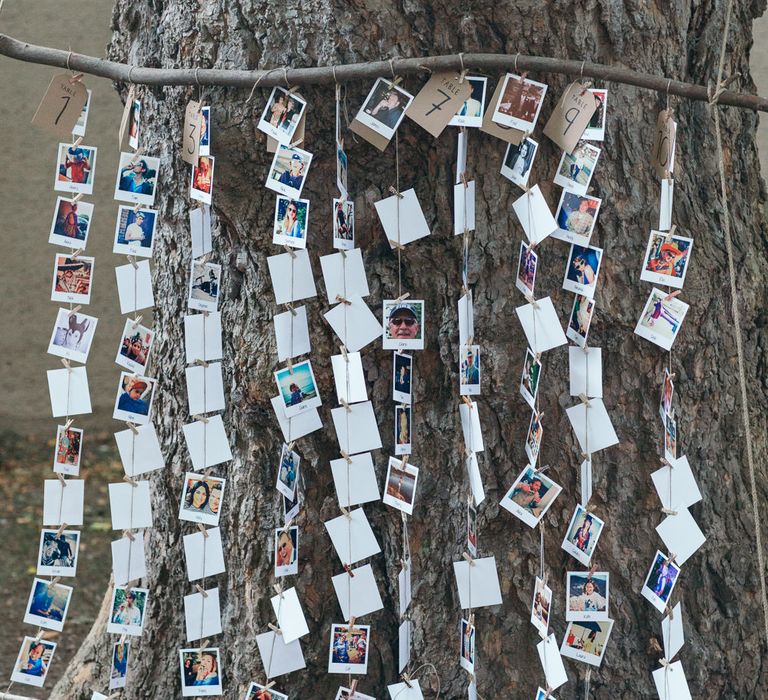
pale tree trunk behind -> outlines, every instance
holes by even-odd
[[[297,2],[117,0],[110,58],[151,66],[259,67],[324,65],[388,57],[485,51],[584,58],[700,83],[714,77],[725,2],[681,3],[541,2]],[[692,305],[674,349],[682,451],[689,456],[705,499],[691,510],[709,537],[706,546],[685,565],[674,599],[685,602],[687,642],[681,655],[695,698],[761,698],[766,686],[765,649],[760,642],[759,586],[738,395],[711,114],[705,104],[671,101],[680,124],[674,222],[696,242],[682,298]],[[631,333],[651,286],[638,280],[649,229],[656,225],[659,186],[648,165],[653,123],[665,98],[636,88],[609,84],[609,128],[592,191],[605,199],[593,241],[607,252],[589,344],[603,348],[605,398],[622,444],[596,456],[594,509],[607,523],[595,560],[611,573],[611,612],[616,624],[602,668],[592,676],[592,698],[655,697],[650,674],[657,664],[648,639],[660,636],[660,615],[638,594],[654,551],[664,546],[653,530],[662,517],[649,475],[658,465],[660,426],[657,409],[665,353]],[[206,90],[213,113],[215,259],[225,265],[223,302],[228,429],[235,459],[216,472],[229,478],[222,519],[228,573],[215,579],[221,589],[224,633],[211,641],[223,651],[225,698],[241,698],[249,681],[264,678],[254,638],[273,620],[270,532],[283,515],[273,484],[281,437],[270,404],[276,360],[271,319],[276,310],[265,257],[280,251],[270,244],[275,195],[263,188],[270,158],[255,124],[267,93],[258,88],[254,105],[245,105],[247,90]],[[406,119],[400,138],[401,188],[415,187],[433,235],[409,246],[403,256],[403,289],[427,303],[427,350],[416,354],[415,464],[422,468],[411,532],[414,561],[414,665],[430,661],[440,670],[443,698],[463,698],[468,678],[457,664],[459,607],[451,565],[462,553],[467,482],[461,455],[456,368],[461,249],[451,224],[456,135],[452,129],[436,141]],[[488,497],[480,509],[480,550],[498,558],[504,607],[478,612],[478,685],[483,697],[532,698],[543,679],[528,618],[540,537],[497,506],[525,461],[523,445],[530,413],[517,391],[526,344],[513,309],[524,301],[513,285],[520,229],[510,205],[520,191],[498,174],[505,145],[473,130],[470,135],[469,168],[478,183],[478,224],[469,255],[477,340],[483,348],[484,386],[479,402],[486,446],[480,461]],[[159,395],[154,411],[169,466],[152,476],[156,527],[147,535],[153,610],[132,659],[126,699],[180,697],[177,650],[185,646],[182,596],[194,591],[186,578],[181,536],[193,530],[176,519],[182,475],[190,465],[180,426],[188,420],[184,384],[183,328],[189,267],[188,168],[177,155],[180,124],[190,88],[143,89],[146,153],[163,157],[159,201],[162,217],[154,261]],[[298,442],[304,462],[300,576],[295,580],[312,633],[301,641],[309,668],[277,681],[292,698],[332,698],[343,677],[326,675],[329,623],[342,621],[329,578],[342,570],[321,522],[339,514],[328,461],[340,455],[328,409],[335,404],[329,360],[339,343],[320,315],[327,310],[322,293],[309,305],[313,363],[320,382],[324,430]],[[765,507],[766,356],[763,191],[754,142],[756,115],[731,108],[723,110],[726,156],[762,499]],[[565,571],[580,568],[559,546],[576,500],[579,452],[564,412],[568,405],[567,352],[562,348],[546,354],[542,384],[545,433],[542,456],[564,491],[544,519],[546,561],[555,593],[553,629],[562,639]],[[374,309],[397,292],[397,266],[371,206],[394,184],[394,144],[382,155],[365,143],[348,141],[351,185]],[[368,673],[359,689],[381,698],[397,674],[397,573],[401,546],[400,515],[375,503],[365,507],[384,552],[373,559],[386,609],[369,617],[373,632]],[[303,195],[312,201],[309,248],[317,277],[319,255],[331,252],[331,200],[334,195],[333,88],[302,89],[310,104],[307,147],[315,156]],[[109,641],[101,618],[51,698],[90,698],[89,688],[107,687]],[[374,460],[381,481],[392,449],[391,354],[372,346],[363,351],[369,387],[385,444]],[[563,320],[573,298],[560,289],[567,246],[552,240],[542,244],[537,296],[551,295]],[[726,74],[742,73],[742,89],[749,89],[750,10],[736,4]],[[540,147],[532,174],[554,209],[560,192],[551,182],[560,152],[537,131]],[[583,696],[584,667],[566,661],[571,682],[556,693],[559,698]],[[534,75],[551,85],[543,120],[568,79],[562,76]],[[349,111],[355,112],[370,85],[349,84]],[[240,274],[233,263],[239,250],[247,252],[247,269]],[[423,81],[409,78],[404,85],[414,93]]]

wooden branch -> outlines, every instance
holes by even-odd
[[[266,70],[187,68],[164,69],[133,66],[57,49],[27,43],[0,33],[0,54],[22,61],[59,67],[120,82],[162,86],[169,85],[193,85],[253,88],[255,84],[267,88],[277,85],[298,85],[343,83],[358,80],[371,80],[379,76],[409,75],[438,70],[459,70],[463,67],[487,72],[526,71],[537,73],[553,73],[592,78],[600,81],[630,85],[698,101],[709,101],[707,87],[595,63],[525,55],[489,54],[467,54],[404,59],[306,68],[278,67]],[[726,90],[720,93],[718,104],[768,112],[768,98]]]

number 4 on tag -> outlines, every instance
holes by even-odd
[[[188,103],[185,112],[185,116],[183,130],[182,155],[182,159],[186,162],[194,166],[198,165],[200,140],[201,110],[201,106],[199,102],[190,100]]]
[[[49,131],[63,139],[69,139],[87,100],[87,89],[81,80],[72,80],[72,74],[55,74],[32,119],[32,124]]]

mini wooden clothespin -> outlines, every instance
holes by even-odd
[[[591,462],[591,453],[582,452],[581,454],[581,458],[584,460]]]
[[[342,506],[340,506],[340,508],[345,517],[351,520],[351,515],[349,511],[346,508]]]
[[[69,80],[70,84],[73,84],[82,80],[83,74],[81,73],[77,73],[72,76],[71,76]],[[68,61],[69,63],[69,59],[68,57]]]
[[[135,257],[131,255],[128,255],[127,258],[129,262],[136,271],[138,269],[138,265]]]
[[[199,531],[203,534],[205,540],[209,537],[207,530],[203,524],[202,523],[198,523],[198,527]]]
[[[409,456],[410,455],[406,454],[402,456],[401,461],[401,466],[404,467],[406,466],[408,462]],[[402,515],[405,515],[404,511]]]
[[[67,370],[71,372],[72,368],[70,363],[68,359],[62,357],[61,361],[63,365]]]
[[[294,521],[294,518],[292,518],[287,522],[286,522],[282,529],[282,532],[288,532]]]
[[[61,473],[57,473],[57,477],[61,483],[63,488],[67,488],[67,483],[65,478],[64,477]]]
[[[207,598],[208,597],[208,593],[204,590],[200,584],[196,584],[195,587],[197,591],[201,594],[203,598]]]
[[[354,679],[350,685],[349,690],[349,697],[350,699],[354,698],[354,697],[356,693],[356,689],[358,684],[358,680]]]
[[[292,442],[288,443],[287,448],[289,451],[292,451],[295,446],[295,441],[291,441]]]
[[[388,190],[391,194],[402,200],[403,196],[394,186],[390,186]]]
[[[549,686],[547,685],[545,692],[544,700],[548,700],[551,696],[551,694],[553,689]]]
[[[578,396],[581,402],[587,406],[591,405],[590,404],[590,401],[588,397],[585,393],[581,392]]]
[[[473,557],[472,557],[469,553],[465,552],[461,556],[468,562],[470,566],[474,566],[475,564]]]
[[[674,619],[674,612],[672,607],[667,603],[665,606],[665,611],[668,615],[670,619],[670,620]]]
[[[675,290],[664,297],[663,301],[668,301],[676,297],[680,294],[682,290]]]
[[[287,361],[287,367],[289,371],[289,372],[292,376],[294,373],[292,358],[288,356]]]
[[[543,586],[546,587],[548,582],[549,574],[548,572],[544,572],[544,574],[542,580]]]
[[[351,616],[348,625],[348,630],[351,634],[354,630],[356,620],[356,616]]]
[[[343,398],[339,398],[339,401],[341,405],[345,408],[348,413],[349,413],[353,412],[348,402]]]
[[[665,240],[666,243],[671,243],[675,232],[676,230],[676,224],[673,224],[668,232],[666,233]]]
[[[143,152],[143,148],[138,148],[134,153],[132,157],[129,162],[132,166],[138,160],[140,156]]]
[[[671,563],[673,563],[676,558],[676,554],[675,553],[671,553],[667,559],[665,560],[665,564],[668,565]]]
[[[289,302],[285,304],[288,308],[292,315],[292,316],[296,316],[297,312],[295,308],[292,303]]]
[[[82,143],[83,139],[83,137],[81,136],[74,141],[71,147],[72,149],[76,148]]]
[[[595,572],[596,572],[598,567],[596,563],[593,562],[589,569],[588,573],[588,577],[590,577],[594,576]]]
[[[284,244],[284,249],[287,254],[289,254],[292,259],[296,258],[297,254],[293,248],[289,246],[285,245]]]
[[[678,513],[678,511],[666,508],[663,507],[661,510],[665,515],[676,516]]]
[[[61,578],[62,577],[58,576],[49,581],[48,585],[51,586],[56,586],[61,579]]]
[[[139,326],[143,316],[139,316],[132,320],[132,330],[134,330]]]
[[[209,367],[210,363],[205,360],[197,358],[194,362],[195,365],[204,367],[205,368]]]
[[[35,641],[39,641],[44,638],[44,630],[40,627],[35,637]]]
[[[347,256],[347,254],[346,250],[342,249],[340,249],[339,253],[341,254],[342,258],[346,260]]]
[[[589,683],[591,679],[592,668],[591,667],[587,667],[585,675],[585,683]]]
[[[279,635],[283,634],[281,629],[271,623],[268,623],[268,627],[277,634]]]
[[[352,570],[350,565],[348,564],[344,564],[343,566],[347,574],[353,579],[355,575]]]
[[[466,396],[466,395],[462,395],[461,398],[464,403],[468,406],[471,411],[473,407],[472,401]]]
[[[63,431],[65,432],[69,430],[69,429],[72,425],[75,419],[69,418],[63,427]]]
[[[349,363],[348,352],[345,345],[343,344],[341,345],[340,346],[340,351],[346,363]]]
[[[282,597],[283,595],[283,587],[281,582],[277,582],[279,583],[273,584],[273,588],[277,594],[278,596]]]
[[[270,681],[265,685],[264,686],[265,689],[271,689],[276,683],[277,682],[273,680],[271,681]]]
[[[538,303],[533,296],[529,292],[525,294],[525,297],[528,302],[528,303],[532,305],[534,309],[538,309],[539,308],[539,304]]]
[[[398,241],[390,238],[388,241],[393,249],[402,250],[400,251],[405,250],[405,246]]]
[[[673,464],[668,460],[664,457],[660,458],[661,463],[670,468],[674,468]]]
[[[351,464],[352,460],[349,454],[345,451],[341,451],[341,455],[344,460],[349,464]]]
[[[473,345],[474,336],[469,336],[467,339],[465,346],[469,346]]]
[[[209,421],[209,420],[207,416],[201,414],[197,414],[193,416],[193,420],[205,423],[206,425]]]
[[[81,198],[82,200],[83,194],[84,193],[77,193],[70,201],[71,204],[75,204],[80,201]]]
[[[63,522],[62,522],[59,527],[56,533],[57,537],[61,535],[63,531],[67,528],[67,524]]]
[[[351,305],[352,302],[341,296],[342,295],[337,294],[336,297],[336,301],[342,303],[346,305]]]
[[[543,473],[549,469],[551,465],[547,464],[541,468],[535,470],[535,472],[540,474]]]
[[[138,213],[142,207],[142,205],[138,203],[133,208],[134,213]]]
[[[139,433],[137,426],[133,423],[129,421],[126,421],[126,424],[131,431],[134,435],[138,435]]]
[[[395,302],[401,302],[410,297],[410,293],[406,292],[395,299]]]
[[[412,688],[413,687],[410,681],[411,680],[410,675],[404,672],[401,676],[402,679],[408,688]]]
[[[126,529],[124,530],[123,531],[123,536],[127,537],[131,542],[135,541],[135,537],[131,531],[130,529]]]
[[[662,667],[664,667],[667,672],[671,672],[674,670],[669,662],[662,656],[663,657],[659,658],[659,663],[660,663]]]
[[[138,481],[131,477],[132,476],[125,475],[123,478],[124,481],[130,484],[134,488],[138,487]]]

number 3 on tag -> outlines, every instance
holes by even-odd
[[[182,159],[186,162],[194,166],[198,164],[200,140],[201,108],[200,103],[195,101],[189,101],[185,111],[185,117],[183,130]]]
[[[72,82],[70,74],[55,74],[32,119],[32,124],[49,131],[63,139],[69,139],[87,100],[87,89],[80,79]]]

